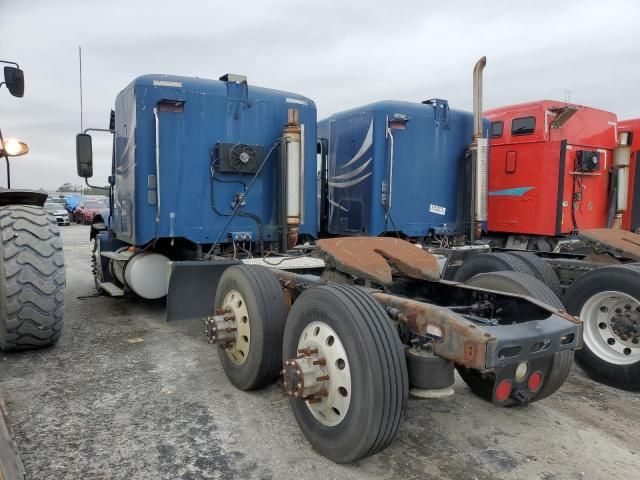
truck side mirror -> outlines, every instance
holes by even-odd
[[[92,139],[90,135],[81,133],[76,136],[76,149],[77,171],[78,176],[86,178],[93,177],[92,143]]]
[[[4,73],[5,83],[9,91],[13,96],[18,97],[23,97],[24,93],[24,74],[22,70],[16,67],[6,66],[4,68]]]

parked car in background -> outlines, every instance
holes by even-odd
[[[101,213],[106,207],[106,202],[99,200],[85,200],[78,205],[74,211],[75,215],[76,223],[89,224],[92,222],[95,215]]]
[[[52,201],[47,199],[44,205],[44,209],[50,213],[54,216],[58,225],[62,225],[66,226],[70,225],[69,214],[65,208],[64,204]]]
[[[55,198],[51,197],[47,197],[47,202],[55,203],[60,205],[64,208],[66,208],[67,204],[66,198],[62,197]]]

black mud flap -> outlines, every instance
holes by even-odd
[[[0,391],[0,479],[5,480],[24,480],[24,467],[11,429],[5,404],[2,397],[2,393]]]
[[[213,314],[216,289],[223,272],[229,267],[241,263],[232,259],[222,259],[210,261],[180,261],[170,263],[170,274],[167,298],[167,321],[182,320],[201,318]]]

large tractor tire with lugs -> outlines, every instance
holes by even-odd
[[[576,362],[591,378],[608,385],[632,391],[640,391],[640,264],[629,264],[597,268],[583,275],[573,282],[565,294],[564,302],[569,312],[580,317],[583,323],[583,348],[576,353]]]
[[[0,243],[0,350],[9,351],[31,349],[55,344],[60,338],[63,326],[65,279],[64,258],[58,227],[54,217],[40,207],[24,205],[8,205],[0,208],[0,229],[2,237]]]

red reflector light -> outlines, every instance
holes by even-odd
[[[497,387],[495,391],[495,397],[497,401],[502,402],[508,399],[511,393],[512,387],[510,381],[505,379],[500,382]]]
[[[533,392],[537,391],[540,387],[541,386],[543,377],[541,372],[537,371],[533,373],[532,373],[529,378],[527,383],[529,391]]]

